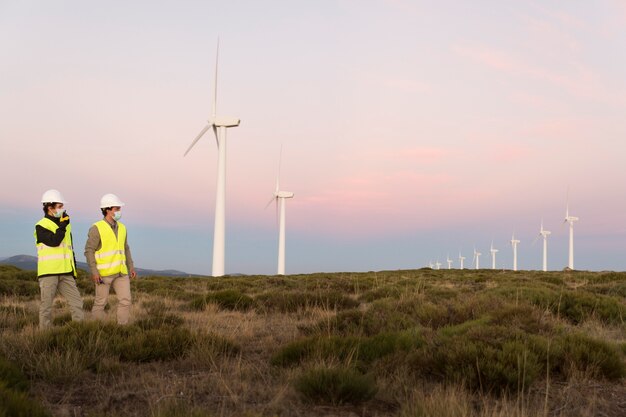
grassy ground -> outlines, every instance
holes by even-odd
[[[133,323],[123,328],[114,324],[115,299],[112,295],[108,322],[94,322],[87,311],[85,323],[72,323],[63,299],[56,300],[54,328],[43,332],[37,329],[38,287],[34,273],[0,265],[0,415],[106,416],[434,416],[626,416],[626,273],[461,271],[428,270],[205,279],[144,277],[133,283]],[[87,309],[93,304],[93,287],[82,273],[78,281]]]

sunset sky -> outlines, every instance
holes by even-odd
[[[88,227],[100,218],[100,195],[114,192],[127,204],[122,211],[137,267],[210,274],[217,154],[214,137],[208,135],[183,159],[183,153],[205,123],[211,110],[216,41],[220,37],[218,114],[241,118],[241,125],[228,131],[226,231],[226,273],[271,274],[276,271],[277,229],[275,208],[264,208],[273,191],[282,144],[281,188],[296,194],[287,204],[287,273],[418,268],[451,255],[457,267],[459,250],[470,266],[474,246],[482,252],[481,266],[490,265],[488,252],[492,239],[498,250],[498,268],[512,268],[511,234],[518,236],[520,269],[541,268],[541,241],[532,245],[542,220],[553,233],[549,241],[549,269],[560,270],[567,264],[567,226],[563,225],[568,186],[571,214],[581,218],[576,225],[576,269],[626,270],[626,2],[620,0],[524,1],[481,0],[467,1],[370,0],[300,1],[56,1],[0,0],[0,258],[20,254],[36,255],[32,229],[41,216],[40,197],[47,188],[57,188],[68,199],[77,255],[81,261]]]

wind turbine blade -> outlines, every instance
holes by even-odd
[[[210,125],[206,125],[196,137],[188,148],[184,154],[185,157],[188,153],[199,140],[206,132],[209,129]]]
[[[215,66],[214,81],[214,88],[213,105],[212,114],[214,120],[216,116],[217,89],[218,71],[219,47],[219,35],[217,39],[216,56]]]
[[[279,160],[277,177],[276,186],[276,192],[280,191],[279,190],[279,184],[281,172],[282,158],[282,142],[281,144],[279,154]]]
[[[275,200],[276,200],[276,197],[275,196],[271,198],[264,208],[265,209],[267,209],[271,203]]]

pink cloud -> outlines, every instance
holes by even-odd
[[[543,81],[559,88],[569,94],[580,98],[606,101],[618,104],[624,101],[619,94],[610,91],[604,84],[600,76],[582,64],[574,64],[570,65],[567,72],[558,72],[536,65],[531,64],[526,60],[503,51],[485,45],[455,46],[455,51],[464,58],[468,58],[485,66],[514,77],[526,77],[536,80]]]

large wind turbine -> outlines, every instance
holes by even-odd
[[[490,250],[492,258],[492,269],[496,270],[496,254],[498,251],[498,249],[496,249],[493,247],[493,243],[492,241]]]
[[[268,205],[273,201],[276,201],[279,209],[279,233],[278,256],[278,260],[277,275],[285,275],[285,200],[294,197],[294,192],[282,191],[281,192],[279,183],[280,177],[280,168],[282,157],[282,147],[279,160],[279,168],[277,177],[275,190],[273,196]]]
[[[570,216],[569,213],[569,200],[566,206],[566,214],[565,218],[564,223],[569,223],[569,255],[568,268],[572,270],[574,269],[574,223],[580,219],[578,217]]]
[[[512,246],[513,250],[513,271],[517,271],[517,246],[520,242],[520,240],[515,239],[514,233],[510,242]]]
[[[462,256],[460,252],[459,253],[460,269],[464,269],[464,260],[467,258],[463,256]]]
[[[442,265],[439,261],[438,259],[437,262],[435,264],[436,268],[434,269],[439,270],[440,270]]]
[[[449,254],[447,255],[447,259],[446,261],[448,265],[448,268],[449,270],[452,269],[452,265],[453,261],[454,260],[450,259]]]
[[[217,100],[217,84],[218,68],[219,46],[219,38],[217,44],[214,83],[214,89],[212,112],[207,124],[196,137],[184,154],[185,156],[208,130],[212,128],[217,142],[218,153],[217,179],[213,249],[212,276],[224,276],[225,251],[225,211],[226,157],[226,144],[227,128],[236,127],[240,124],[240,119],[231,117],[221,117],[217,116],[216,104]]]
[[[551,233],[551,232],[544,229],[543,226],[543,220],[542,218],[539,235],[537,237],[538,240],[539,236],[543,237],[543,266],[542,270],[547,272],[547,238]]]

